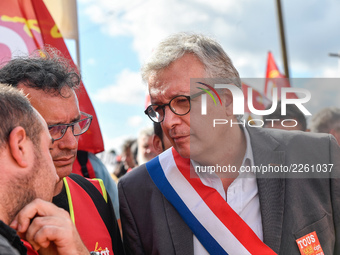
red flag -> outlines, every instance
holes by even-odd
[[[72,65],[75,66],[62,37],[56,25],[42,0],[9,0],[0,2],[0,62],[7,61],[18,55],[26,55],[37,49],[42,48],[46,44],[56,48],[63,54],[65,58],[69,59]],[[95,111],[84,86],[81,81],[80,89],[78,95],[80,110],[90,114],[94,117],[89,129],[85,134],[81,135],[79,140],[78,149],[97,153],[104,150],[104,145],[99,125]]]
[[[264,95],[250,86],[249,86],[242,82],[242,88],[244,96],[244,109],[245,113],[251,113],[248,106],[248,88],[252,88],[252,101],[253,107],[257,110],[264,110],[268,107],[267,106],[271,104],[271,100],[270,100]]]
[[[151,99],[149,93],[147,93],[145,99],[145,110],[150,104],[151,106]]]
[[[289,81],[285,75],[280,73],[280,72],[276,64],[272,54],[271,52],[268,52],[267,68],[266,73],[266,80],[265,82],[264,93],[268,98],[272,98],[272,90],[275,86],[278,90],[278,101],[281,97],[281,88],[286,87],[291,87]],[[286,98],[298,98],[295,93],[288,93]]]

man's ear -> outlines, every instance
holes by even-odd
[[[232,116],[233,114],[233,98],[232,93],[228,90],[226,89],[222,95],[221,98],[223,106],[225,107],[227,116]]]
[[[23,127],[19,126],[12,130],[9,136],[9,149],[11,154],[13,158],[19,166],[23,167],[27,167],[29,162],[28,161],[28,154],[30,150],[27,136],[26,137],[26,132]]]
[[[156,135],[153,135],[153,145],[157,154],[159,154],[163,152],[162,142],[160,138]]]

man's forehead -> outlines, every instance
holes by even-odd
[[[44,118],[48,125],[72,122],[79,119],[80,115],[78,99],[75,93],[71,88],[65,87],[66,94],[62,94],[66,96],[62,96],[53,92],[49,93],[44,91],[40,89],[31,88],[24,85],[20,85],[19,89],[22,89],[27,96],[31,103],[40,114]]]
[[[164,94],[164,89],[162,89],[162,85],[158,83],[159,84],[153,84],[149,83],[148,88],[149,92],[151,97],[155,97],[160,96],[163,94]]]
[[[169,100],[176,96],[181,95],[189,95],[190,88],[190,84],[188,83],[187,85],[183,84],[181,86],[177,86],[174,84],[163,82],[164,83],[149,84],[149,89],[150,99],[152,103],[159,101],[168,100]]]
[[[39,86],[35,87],[31,87],[26,85],[22,82],[19,82],[17,88],[23,91],[23,93],[28,95],[28,98],[36,96],[40,96],[43,95],[46,97],[57,97],[68,98],[74,96],[72,95],[76,95],[75,91],[71,88],[67,86],[63,86],[60,90],[53,88],[40,88]]]
[[[160,104],[167,103],[173,98],[179,95],[188,95],[190,94],[186,91],[180,91],[175,89],[171,90],[171,89],[166,92],[168,93],[164,93],[164,91],[158,91],[158,93],[152,93],[150,90],[150,100],[152,104]]]

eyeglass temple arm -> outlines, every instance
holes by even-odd
[[[94,119],[93,118],[93,116],[87,113],[80,111],[80,113],[88,118]]]

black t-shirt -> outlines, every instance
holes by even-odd
[[[54,197],[53,198],[52,202],[59,207],[64,209],[69,212],[69,207],[68,200],[66,192],[65,185],[63,185],[62,191],[57,195]]]

